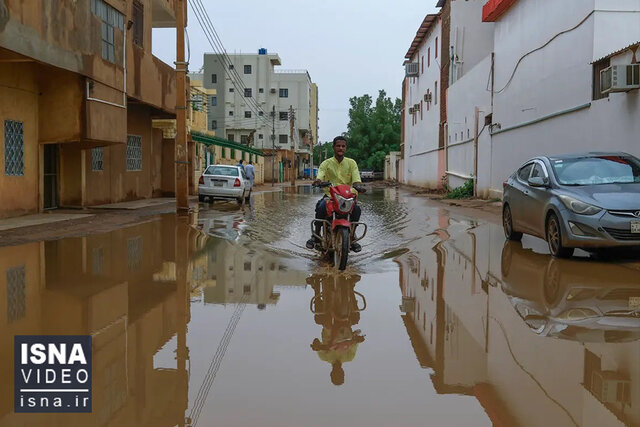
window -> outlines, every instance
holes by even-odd
[[[434,105],[437,105],[438,101],[438,83],[437,80],[434,84],[434,92],[433,97],[434,101]]]
[[[96,147],[92,149],[92,171],[103,171],[103,147]]]
[[[142,136],[129,135],[127,136],[126,159],[126,171],[142,171]]]
[[[142,4],[138,1],[134,0],[133,5],[133,17],[132,15],[133,26],[132,30],[133,36],[133,43],[139,47],[143,47],[144,27],[144,8]]]
[[[142,236],[136,236],[138,237],[131,238],[127,240],[127,256],[128,268],[131,272],[140,270],[142,263]]]
[[[24,176],[24,126],[23,122],[8,120],[4,120],[4,153],[5,175],[10,176]]]
[[[547,174],[545,170],[541,164],[537,163],[536,162],[532,172],[531,177],[535,177],[546,178]]]
[[[251,111],[245,111],[244,113],[244,117],[247,118],[251,118],[252,116],[252,115]]]
[[[251,97],[252,95],[252,89],[250,88],[245,88],[244,91],[244,96],[247,97]]]
[[[435,47],[434,58],[437,58],[438,56],[438,37],[436,37],[435,40]]]
[[[282,144],[287,144],[288,142],[288,135],[284,134],[280,134],[279,137],[279,143]]]
[[[210,100],[210,105],[213,106],[217,106],[217,98],[216,96],[212,96]]]
[[[7,308],[7,319],[8,323],[12,323],[26,316],[26,276],[25,265],[11,268],[6,270]]]
[[[279,97],[282,98],[288,98],[288,89],[286,88],[281,88],[279,91]]]
[[[234,70],[234,66],[233,64],[229,64],[228,67],[229,70]]]
[[[263,139],[263,134],[259,134],[258,137],[258,139]]]
[[[284,121],[285,121],[289,120],[288,113],[288,112],[284,111],[286,112],[279,112],[279,120]]]
[[[212,120],[211,125],[211,129],[217,129],[217,120]]]
[[[244,65],[244,74],[252,74],[252,66],[250,65]]]
[[[608,99],[609,93],[602,93],[601,82],[601,71],[610,66],[610,59],[608,58],[597,62],[593,64],[593,95],[592,99],[595,100],[606,98]]]
[[[430,67],[430,46],[427,51],[427,67]]]
[[[91,11],[101,19],[101,42],[102,40],[101,49],[102,58],[110,62],[115,63],[115,52],[114,31],[115,27],[124,32],[124,16],[114,8],[106,3],[102,0],[91,0]]]
[[[263,111],[259,111],[258,114],[258,116],[263,116],[264,114],[264,112]]]
[[[234,115],[234,112],[233,111],[229,111],[228,114],[230,117]]]
[[[211,77],[211,83],[213,84],[217,84],[217,74],[212,74]]]
[[[264,93],[264,88],[259,88],[259,93]]]
[[[234,134],[228,134],[228,138],[227,138],[228,140],[233,142],[234,140]]]
[[[234,93],[234,88],[229,88],[229,93]]]
[[[239,141],[243,144],[248,144],[248,135],[241,135],[241,141]]]
[[[523,167],[518,171],[518,179],[523,182],[527,183],[532,169],[533,167],[533,163],[529,163]]]

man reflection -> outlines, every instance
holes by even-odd
[[[311,285],[314,291],[314,296],[311,301],[311,310],[315,315],[315,322],[323,327],[321,335],[321,339],[315,338],[310,347],[318,353],[320,359],[333,365],[330,376],[332,384],[338,386],[344,383],[344,371],[342,364],[354,360],[359,342],[363,342],[365,338],[359,329],[351,328],[360,321],[360,312],[366,308],[366,301],[363,295],[354,290],[356,283],[362,278],[358,275],[345,276],[341,275],[318,275],[307,278],[307,283]],[[359,307],[358,296],[362,301]]]

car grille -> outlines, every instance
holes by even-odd
[[[640,233],[631,233],[630,230],[626,230],[610,228],[604,228],[606,231],[608,233],[617,240],[630,241],[640,241]]]
[[[609,210],[608,212],[612,215],[617,216],[632,217],[639,218],[636,215],[637,212],[640,212],[640,210],[624,211],[617,211]]]

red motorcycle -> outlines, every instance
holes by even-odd
[[[350,216],[356,204],[357,194],[352,191],[351,186],[347,185],[332,186],[331,182],[322,182],[313,186],[321,188],[329,187],[330,196],[326,203],[327,216],[330,220],[314,219],[311,223],[312,234],[317,240],[316,249],[328,258],[333,257],[334,265],[340,270],[345,270],[350,249],[352,244],[360,240],[366,235],[367,225],[362,222],[350,222]],[[356,235],[357,227],[362,227],[362,235]],[[359,186],[356,190],[363,193],[367,190]],[[320,234],[316,234],[316,227],[320,228]]]

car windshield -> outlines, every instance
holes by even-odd
[[[609,156],[600,156],[576,158],[558,159],[552,159],[551,164],[557,179],[561,185],[570,185],[575,186],[620,183],[640,183],[640,161],[634,157],[613,155]]]
[[[210,175],[236,176],[239,176],[238,168],[236,167],[216,166],[209,166],[205,172],[205,174]]]

